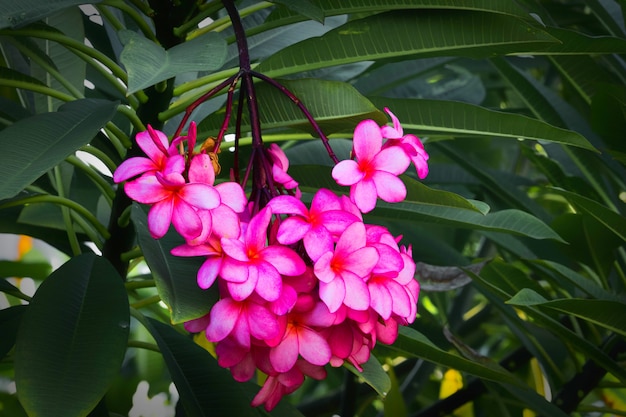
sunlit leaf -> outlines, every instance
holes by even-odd
[[[3,180],[0,186],[0,199],[13,197],[21,190],[82,146],[90,142],[96,134],[113,116],[117,103],[103,100],[82,99],[74,101],[61,106],[57,112],[45,113],[23,119],[0,131],[0,146],[3,150],[0,154],[0,176]]]
[[[107,260],[92,254],[85,254],[71,259],[48,277],[38,289],[22,319],[16,343],[15,374],[18,394],[21,402],[30,415],[67,416],[86,416],[98,403],[119,371],[125,353],[129,329],[129,306],[122,279]]]
[[[256,70],[275,77],[293,73],[365,60],[377,60],[397,58],[418,58],[438,56],[465,56],[475,58],[481,58],[496,54],[522,53],[534,50],[543,44],[556,42],[555,38],[519,19],[506,15],[456,10],[445,11],[417,10],[403,10],[378,14],[361,19],[350,21],[318,38],[308,39],[284,49],[263,61]]]
[[[125,45],[120,58],[128,73],[128,94],[132,93],[183,73],[195,71],[214,71],[221,67],[226,57],[226,42],[217,34],[208,34],[175,46],[167,50],[138,34],[130,31],[122,31],[120,35]]]

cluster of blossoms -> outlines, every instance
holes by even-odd
[[[275,188],[286,192],[270,199],[261,207],[249,201],[241,185],[232,180],[215,184],[216,170],[209,151],[194,152],[196,137],[195,125],[191,123],[187,136],[176,137],[170,144],[164,133],[149,128],[135,137],[147,157],[128,158],[115,172],[114,181],[125,182],[125,191],[134,201],[152,205],[148,215],[148,225],[153,238],[162,238],[172,224],[187,243],[172,250],[175,256],[201,256],[206,259],[197,273],[197,283],[203,290],[217,284],[221,298],[206,316],[185,323],[189,332],[205,332],[208,340],[215,343],[219,365],[229,368],[236,381],[248,381],[259,369],[268,377],[251,404],[272,410],[283,396],[296,390],[307,376],[317,379],[326,377],[325,365],[341,366],[346,360],[360,370],[378,341],[389,344],[396,339],[399,325],[406,325],[415,319],[419,289],[410,247],[404,247],[384,226],[364,224],[362,214],[374,209],[378,198],[388,202],[400,202],[406,197],[406,188],[398,177],[413,163],[421,179],[428,174],[427,154],[417,136],[404,133],[397,118],[387,109],[394,125],[381,127],[373,120],[361,121],[354,131],[353,159],[340,161],[331,173],[338,184],[350,187],[349,197],[322,188],[314,194],[309,208],[302,202],[297,182],[287,173],[288,159],[276,144],[264,150]]]

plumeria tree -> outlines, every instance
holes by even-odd
[[[0,261],[0,416],[356,416],[625,415],[626,295],[626,182],[624,133],[626,126],[626,16],[619,1],[501,0],[465,1],[207,1],[107,0],[87,3],[69,0],[0,1],[0,174],[0,229],[5,260]]]

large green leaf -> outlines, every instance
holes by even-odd
[[[137,231],[137,237],[146,261],[154,277],[159,295],[163,301],[169,308],[172,322],[176,324],[200,317],[208,313],[218,299],[218,293],[215,287],[203,291],[197,284],[197,272],[203,261],[203,258],[191,258],[177,257],[170,254],[171,249],[185,243],[183,238],[172,229],[161,240],[156,240],[150,235],[147,223],[147,214],[143,207],[134,203],[131,213],[131,217]]]
[[[21,26],[40,19],[53,13],[69,7],[84,4],[84,1],[76,0],[23,0],[19,1],[0,1],[0,29],[10,27]],[[99,3],[99,0],[89,2],[92,3]]]
[[[559,55],[557,54],[568,55],[580,54],[579,55],[611,53],[626,53],[626,39],[616,37],[604,36],[589,36],[580,31],[576,31],[553,27],[545,27],[544,30],[549,34],[561,42],[543,46],[536,53],[542,54]]]
[[[309,0],[303,0],[295,2],[288,0],[274,0],[271,2],[283,5],[290,11],[302,16],[319,22],[324,24],[324,13],[322,9],[317,5],[313,2]]]
[[[541,45],[558,41],[535,26],[530,26],[522,20],[507,15],[456,10],[441,11],[423,10],[403,10],[378,14],[357,20],[353,20],[327,33],[319,38],[308,39],[284,49],[265,60],[256,69],[274,77],[299,72],[367,60],[419,58],[437,56],[463,56],[479,58],[500,54],[523,53],[538,49]]]
[[[380,123],[385,123],[387,117],[367,99],[348,83],[311,79],[300,80],[279,80],[280,84],[289,90],[310,112],[325,134],[341,131],[351,131],[361,120],[370,118]],[[254,85],[258,100],[258,104],[261,124],[264,129],[280,127],[291,127],[314,133],[313,129],[304,115],[294,102],[278,89],[266,83]],[[217,134],[221,126],[224,118],[224,112],[220,111],[205,118],[198,126],[199,137]],[[242,131],[246,132],[250,130],[249,118],[245,114],[242,123]],[[234,132],[234,118],[231,118],[231,131]]]
[[[15,343],[17,334],[22,317],[28,306],[18,305],[0,310],[0,332],[3,336],[0,339],[0,360],[11,350]],[[4,281],[0,280],[0,284]]]
[[[391,389],[391,380],[378,360],[374,355],[370,355],[368,361],[362,364],[363,371],[361,372],[355,368],[352,364],[346,362],[344,366],[352,372],[356,376],[372,387],[381,397],[385,398]]]
[[[125,46],[120,56],[120,60],[124,65],[128,73],[128,94],[132,93],[186,72],[209,71],[214,71],[220,68],[226,59],[226,43],[218,33],[208,34],[180,44],[166,50],[154,42],[134,32],[125,30],[120,32],[120,36]]]
[[[227,370],[220,367],[215,359],[205,350],[170,326],[153,319],[145,318],[142,323],[151,333],[157,343],[177,389],[187,416],[196,417],[213,416],[217,417],[246,416],[254,417],[268,414],[259,409],[251,408],[250,403],[258,388],[250,383],[240,383],[235,381]],[[276,416],[287,417],[303,417],[300,413],[283,400],[277,407],[274,412]]]
[[[389,107],[396,115],[402,123],[404,128],[417,132],[420,136],[428,136],[432,135],[453,137],[464,136],[499,137],[517,140],[526,139],[559,143],[583,148],[596,151],[586,138],[576,132],[560,128],[546,123],[542,121],[518,114],[505,113],[466,103],[441,100],[413,99],[372,98],[374,105]]]
[[[626,336],[626,323],[623,318],[626,317],[626,303],[610,300],[584,299],[575,298],[571,299],[561,299],[549,301],[531,289],[526,288],[521,290],[510,299],[508,303],[513,305],[538,306],[555,310],[565,314],[576,316],[608,329],[621,335]]]
[[[90,142],[100,129],[113,117],[117,104],[113,102],[102,100],[83,99],[70,102],[60,107],[58,112],[41,114],[18,121],[0,132],[0,146],[3,150],[0,154],[0,176],[3,180],[0,185],[0,199],[13,197],[25,187],[30,184],[41,175],[59,163],[76,150]]]
[[[23,406],[31,416],[39,415],[64,417],[85,416],[95,407],[107,391],[111,382],[118,374],[126,349],[129,327],[129,306],[122,279],[107,260],[92,254],[85,254],[71,259],[47,278],[37,291],[22,319],[16,343],[15,370],[18,395]]]

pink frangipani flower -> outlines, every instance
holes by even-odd
[[[381,133],[384,138],[391,139],[386,142],[384,147],[399,146],[412,161],[416,169],[417,174],[420,179],[424,179],[428,175],[429,169],[427,161],[429,156],[420,140],[417,136],[410,134],[404,135],[402,127],[397,117],[387,108],[383,109],[388,113],[391,118],[393,123],[393,127],[387,126],[381,127]]]
[[[381,133],[381,129],[375,121],[367,119],[359,123],[354,132],[353,147],[356,160],[343,160],[332,169],[332,177],[341,185],[350,186],[350,196],[352,200],[362,212],[366,213],[374,209],[377,197],[389,202],[400,202],[406,197],[406,188],[398,176],[406,171],[410,161],[404,151],[396,147],[382,148],[383,137]]]

